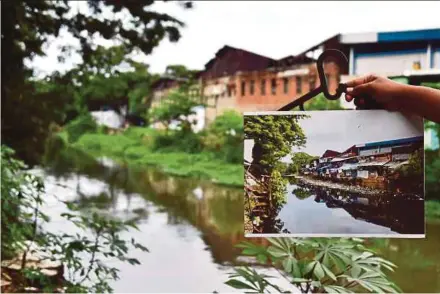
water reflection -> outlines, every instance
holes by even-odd
[[[85,154],[72,150],[58,155],[55,160],[46,162],[46,181],[49,191],[67,200],[85,202],[88,209],[97,209],[122,218],[138,218],[140,231],[129,232],[130,236],[149,248],[151,253],[132,252],[132,256],[138,258],[143,265],[136,267],[120,263],[115,264],[121,271],[121,279],[114,284],[115,292],[211,292],[215,290],[229,292],[234,290],[223,284],[230,269],[230,265],[235,264],[240,251],[234,245],[245,240],[243,233],[243,190],[217,186],[205,181],[168,176],[154,169],[138,168],[131,168],[123,164],[115,164],[106,159],[97,161]],[[381,239],[382,243],[374,244],[384,256],[395,262],[399,267],[393,277],[399,286],[406,292],[440,292],[438,262],[434,265],[428,261],[440,261],[439,243],[440,229],[439,224],[429,224],[427,228],[428,240],[393,240]],[[317,228],[323,232],[334,225],[329,219],[343,220],[345,230],[349,232],[353,226],[344,220],[350,220],[371,226],[374,230],[392,232],[387,228],[355,219],[343,208],[328,209],[323,200],[313,196],[312,190],[304,189],[299,199],[291,193],[300,186],[288,185],[289,196],[288,203],[281,209],[280,214],[290,205],[303,205],[322,208],[313,211],[289,213],[283,219],[283,228],[301,222]],[[63,230],[72,230],[55,217],[61,208],[53,202],[50,206],[54,222],[51,226]],[[264,239],[252,238],[256,242],[268,244]],[[252,263],[252,260],[240,259],[245,264]],[[289,217],[294,217],[298,220],[291,221]],[[415,277],[408,281],[407,276]],[[71,189],[62,189],[60,185]],[[295,227],[288,229],[295,231]],[[310,216],[319,215],[319,218]]]
[[[323,234],[327,233],[340,234],[354,233],[365,234],[369,233],[380,234],[398,233],[403,234],[424,234],[424,224],[423,220],[424,206],[423,200],[413,199],[403,199],[389,195],[374,195],[374,197],[368,197],[362,194],[358,193],[343,191],[326,187],[322,187],[301,183],[296,183],[291,189],[293,197],[289,197],[288,204],[280,211],[279,218],[287,223],[285,228],[294,233],[316,233]],[[328,227],[328,232],[324,228],[320,229],[311,227],[298,218],[292,218],[288,214],[299,214],[309,214],[326,226],[328,221],[334,224],[334,227]],[[307,199],[313,195],[313,201]],[[332,210],[326,211],[324,207]],[[307,201],[297,201],[299,200],[309,200]],[[360,228],[355,228],[356,224]],[[342,223],[337,224],[338,221]]]

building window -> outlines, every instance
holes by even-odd
[[[287,78],[283,78],[283,84],[284,94],[288,94],[289,79]]]
[[[301,78],[302,77],[298,76],[296,78],[296,92],[297,94],[301,94],[302,92]]]
[[[245,81],[242,81],[241,84],[241,96],[245,96],[245,85],[246,85]]]
[[[227,93],[228,97],[231,97],[232,92],[231,94],[232,90],[231,92],[232,89],[230,88],[232,88],[229,84],[227,87]]]
[[[256,81],[252,80],[250,82],[250,95],[253,95],[255,90],[255,82]]]
[[[272,79],[271,82],[271,93],[272,95],[276,95],[276,89],[277,85],[276,83],[276,79]]]
[[[261,82],[261,95],[265,95],[266,93],[266,83],[265,79],[262,79]]]

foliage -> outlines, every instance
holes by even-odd
[[[88,133],[93,133],[97,131],[98,130],[98,126],[94,119],[89,113],[85,113],[78,117],[74,120],[70,122],[65,126],[65,130],[68,135],[68,141],[69,143],[73,143],[77,141],[83,134]]]
[[[253,159],[255,163],[261,164],[267,166],[272,166],[283,157],[290,153],[293,146],[301,147],[305,145],[306,141],[306,138],[298,122],[300,119],[304,119],[307,116],[301,115],[284,116],[272,115],[265,115],[261,116],[245,116],[244,125],[245,139],[254,139]]]
[[[178,128],[179,128],[183,131],[191,131],[191,123],[197,123],[194,121],[190,122],[188,116],[195,114],[194,107],[201,105],[198,98],[193,97],[189,96],[187,92],[182,90],[175,90],[177,91],[172,91],[162,100],[160,105],[151,110],[151,116],[152,120],[156,122],[161,122],[165,127],[167,131],[169,129],[172,122],[176,122]]]
[[[49,82],[53,82],[53,88],[35,84],[45,81],[35,82],[30,80],[34,70],[28,66],[34,57],[44,55],[43,46],[61,34],[70,33],[81,45],[77,48],[73,48],[68,45],[63,46],[60,58],[69,58],[73,52],[79,53],[84,64],[93,64],[96,53],[103,49],[94,43],[98,37],[108,40],[116,41],[125,57],[138,51],[148,55],[165,37],[174,42],[180,38],[180,28],[184,25],[181,21],[167,14],[152,11],[151,6],[155,1],[137,2],[115,1],[111,0],[101,1],[87,1],[86,4],[90,10],[85,14],[76,9],[69,1],[5,1],[2,5],[2,19],[2,51],[7,58],[2,59],[2,71],[8,74],[2,76],[2,141],[17,150],[18,157],[35,164],[43,153],[44,142],[48,134],[49,125],[54,122],[59,124],[64,120],[63,116],[68,109],[67,105],[73,103],[74,92],[71,86],[71,76],[56,73],[49,78]],[[179,2],[187,8],[191,7],[191,2]],[[136,100],[140,94],[133,93],[131,99]],[[112,83],[106,80],[106,85],[112,88]],[[39,91],[43,87],[47,91]]]
[[[426,219],[431,220],[438,219],[436,220],[440,219],[440,201],[436,200],[428,200],[430,201],[425,201],[425,215]]]
[[[189,82],[193,81],[197,72],[199,71],[195,70],[191,70],[186,67],[186,66],[178,64],[173,64],[175,65],[169,65],[166,67],[165,74],[173,77],[180,78],[188,79]]]
[[[427,83],[422,83],[421,86],[430,87],[436,89],[440,89],[440,82],[425,82]]]
[[[275,169],[273,169],[271,173],[270,184],[270,190],[273,204],[277,209],[277,210],[283,206],[287,201],[286,200],[286,190],[287,180],[283,178],[279,170]]]
[[[425,153],[425,193],[426,199],[428,199],[440,201],[440,181],[439,183],[440,175],[440,150],[426,150]]]
[[[297,197],[295,198],[302,200],[306,199],[312,195],[312,192],[306,189],[298,187],[299,188],[294,189],[292,193]]]
[[[244,149],[243,142],[243,117],[238,112],[229,110],[218,116],[215,119],[208,127],[205,133],[201,134],[204,147],[206,150],[218,153],[226,162],[233,163],[241,163],[243,159],[242,152],[239,151]]]
[[[202,143],[200,138],[201,137],[189,130],[187,131],[176,131],[168,132],[165,134],[158,134],[155,138],[153,149],[155,151],[181,151],[189,153],[198,153],[202,151]]]
[[[301,168],[306,165],[311,163],[312,160],[318,158],[318,157],[310,155],[305,152],[295,152],[292,156],[291,158],[292,162],[289,167],[289,171],[294,173],[298,173]]]
[[[330,100],[326,98],[323,94],[320,94],[308,101],[304,104],[304,108],[306,111],[315,110],[341,110],[345,109],[341,106],[339,98],[338,100]]]
[[[395,292],[399,291],[396,285],[387,279],[384,269],[394,271],[395,265],[369,251],[356,239],[306,239],[284,238],[267,238],[272,245],[265,247],[248,242],[244,242],[236,246],[243,249],[242,253],[246,255],[255,256],[261,264],[273,264],[289,282],[303,293],[333,293],[372,292],[376,293],[387,292]],[[237,289],[244,289],[261,293],[268,292],[270,288],[274,289],[278,292],[285,292],[269,281],[267,275],[262,275],[255,271],[237,268],[226,283]]]
[[[67,233],[57,234],[43,230],[44,224],[50,220],[48,216],[41,212],[41,207],[44,203],[43,198],[45,191],[42,179],[24,171],[25,165],[13,158],[14,151],[3,145],[1,151],[2,167],[1,189],[2,235],[2,242],[1,246],[2,258],[11,258],[22,252],[20,274],[24,277],[33,276],[42,279],[44,276],[39,269],[29,269],[26,265],[26,259],[31,252],[31,244],[37,244],[48,259],[61,261],[66,268],[68,279],[61,285],[43,284],[44,290],[52,292],[56,287],[61,288],[67,287],[67,292],[110,292],[111,288],[107,282],[118,278],[118,269],[106,264],[102,257],[109,257],[133,264],[140,264],[137,259],[126,257],[131,243],[132,247],[147,251],[147,249],[133,239],[129,243],[120,237],[119,233],[130,228],[138,229],[133,221],[124,222],[107,218],[94,213],[90,216],[81,214],[73,204],[65,202],[69,211],[60,215],[72,222],[82,233]],[[19,292],[28,286],[28,279],[19,279],[13,280],[14,288]],[[88,264],[84,267],[84,254],[90,257]],[[85,286],[85,282],[91,283],[90,286]]]
[[[142,166],[153,165],[158,167],[170,174],[181,176],[190,176],[210,179],[215,182],[220,184],[243,187],[243,169],[242,165],[227,163],[216,154],[211,152],[203,152],[195,154],[191,154],[176,150],[182,146],[178,145],[168,149],[160,149],[153,153],[154,146],[150,146],[150,137],[145,137],[141,140],[121,135],[84,134],[72,147],[88,153],[92,155],[107,156],[118,161],[126,161],[130,164],[137,166]],[[160,131],[158,133],[153,136],[160,136]]]

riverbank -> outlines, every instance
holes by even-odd
[[[215,183],[228,186],[239,187],[243,187],[243,166],[239,164],[233,164],[225,162],[217,157],[215,153],[206,152],[196,153],[188,153],[184,152],[160,150],[156,151],[152,149],[152,145],[154,138],[154,131],[149,130],[147,134],[142,135],[131,132],[124,132],[116,134],[87,133],[83,135],[75,142],[69,145],[72,147],[80,150],[94,157],[105,156],[121,163],[129,164],[133,166],[142,166],[147,165],[154,166],[171,175],[208,179]],[[57,135],[66,143],[67,141],[63,132]]]
[[[365,187],[351,186],[344,184],[336,183],[325,181],[313,179],[306,177],[295,175],[294,177],[298,180],[303,182],[306,184],[333,189],[337,189],[342,191],[359,193],[364,195],[367,196],[373,196],[377,195],[385,193],[384,192],[384,191],[376,189],[367,188]]]
[[[436,221],[440,221],[440,201],[430,200],[426,200],[425,203],[425,217],[427,220]]]

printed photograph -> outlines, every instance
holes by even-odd
[[[331,236],[424,237],[425,232],[424,213],[424,131],[422,118],[406,117],[401,114],[379,110],[363,111],[268,112],[258,113],[245,113],[244,122],[245,141],[244,146],[244,160],[245,174],[244,179],[245,199],[244,203],[245,233],[247,237],[272,235],[277,236]]]

